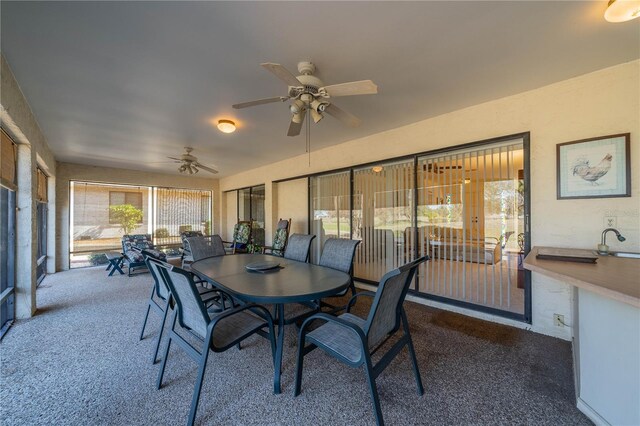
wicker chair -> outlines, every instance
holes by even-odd
[[[309,258],[310,248],[315,235],[297,234],[292,234],[289,238],[286,248],[284,252],[284,258],[298,261],[303,262],[307,262]]]
[[[282,257],[286,248],[291,224],[291,219],[287,220],[281,219],[278,222],[274,236],[272,245],[263,247],[262,254],[270,254]]]
[[[380,426],[384,424],[375,380],[403,348],[407,345],[417,385],[418,394],[422,395],[424,391],[410,334],[406,314],[402,305],[419,264],[429,259],[425,256],[387,273],[382,278],[376,292],[361,292],[352,297],[347,306],[347,312],[337,317],[324,313],[320,313],[309,317],[303,324],[299,333],[296,377],[294,395],[298,396],[301,391],[301,381],[304,356],[318,347],[340,361],[352,367],[364,365],[375,412],[376,423]],[[349,313],[352,303],[360,296],[373,297],[372,305],[366,320]],[[402,335],[374,366],[371,357],[392,337],[400,330],[402,325]],[[325,322],[321,326],[311,331],[308,329],[312,322],[317,320]]]
[[[163,275],[177,306],[172,319],[166,347],[157,382],[157,388],[160,389],[172,341],[177,343],[199,366],[187,424],[193,425],[195,418],[209,353],[226,351],[252,335],[257,334],[269,339],[273,359],[275,364],[275,337],[272,317],[265,308],[254,304],[248,304],[219,312],[208,311],[199,296],[196,286],[188,272],[176,267],[163,263],[159,269]],[[189,331],[192,336],[203,343],[200,352],[177,331],[181,329]],[[263,328],[268,328],[268,333],[264,332]]]

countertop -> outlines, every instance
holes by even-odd
[[[551,247],[534,247],[524,260],[523,265],[527,269],[593,292],[603,296],[623,302],[640,308],[640,259],[621,258],[612,256],[599,256],[596,264],[571,262],[554,260],[544,260],[535,258],[539,249]],[[593,250],[583,250],[585,254],[593,254]]]

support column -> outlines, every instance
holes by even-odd
[[[18,144],[17,167],[18,189],[17,196],[16,229],[16,285],[15,289],[16,311],[16,318],[30,318],[36,310],[36,259],[37,252],[36,205],[35,199],[37,178],[35,165],[36,161],[35,154],[29,145],[23,144]]]
[[[265,185],[265,244],[270,245],[273,240],[274,231],[276,227],[278,218],[278,212],[277,201],[278,197],[277,188],[277,183],[271,182],[266,182]]]

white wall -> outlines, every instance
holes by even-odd
[[[212,228],[212,234],[220,231],[220,209],[218,205],[220,201],[219,193],[218,180],[175,175],[145,172],[125,169],[101,167],[67,163],[58,163],[57,167],[56,216],[57,223],[56,244],[58,256],[58,261],[56,267],[58,271],[69,269],[69,197],[70,181],[82,181],[139,185],[148,186],[158,186],[209,190],[213,191],[214,214]]]
[[[55,240],[55,194],[56,162],[45,138],[4,56],[0,55],[0,118],[2,127],[18,146],[17,182],[18,186],[17,196],[16,231],[17,248],[16,253],[16,277],[15,290],[16,318],[26,318],[32,316],[37,309],[36,294],[37,237],[36,206],[36,167],[40,167],[49,178],[48,196],[49,200],[47,272],[52,272],[56,261],[54,244]]]
[[[456,111],[381,133],[312,152],[310,167],[305,154],[221,179],[220,188],[224,190],[264,183],[269,186],[272,181],[420,152],[528,131],[531,135],[532,244],[565,247],[594,248],[600,237],[604,214],[612,214],[618,216],[618,229],[628,238],[624,244],[611,240],[611,249],[640,250],[640,95],[640,61],[636,60],[523,93]],[[556,200],[556,145],[563,142],[626,132],[631,132],[632,197],[610,199]],[[572,292],[568,285],[534,274],[532,286],[532,330],[569,340],[572,335],[571,329],[553,326],[553,312],[572,317]],[[306,194],[291,195],[288,203],[306,204]]]
[[[277,218],[292,219],[290,233],[300,233],[304,234],[308,233],[308,180],[305,178],[277,183]]]

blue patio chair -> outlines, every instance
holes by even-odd
[[[224,248],[229,254],[242,253],[248,253],[248,246],[250,242],[251,234],[251,221],[240,221],[234,226],[234,230],[233,234],[232,241],[224,241],[224,243],[230,245]]]
[[[196,237],[200,237],[204,234],[200,231],[182,231],[180,235],[182,245],[181,249],[181,262],[183,269],[186,264],[193,262],[191,255],[190,247],[187,245],[186,240],[187,238]]]
[[[315,235],[297,234],[292,234],[289,238],[286,248],[284,251],[284,258],[298,261],[303,262],[307,262],[309,258],[310,248]]]
[[[162,261],[166,261],[166,255],[164,252],[157,250],[155,246],[152,242],[150,234],[128,234],[123,236],[121,241],[124,259],[123,259],[128,267],[128,276],[131,276],[131,274],[135,268],[142,267],[146,268],[145,255],[141,252],[144,250],[151,256]]]
[[[272,317],[264,307],[253,304],[248,304],[219,312],[208,311],[199,296],[198,291],[190,273],[179,268],[165,263],[159,263],[160,269],[175,300],[176,306],[171,323],[166,347],[157,382],[157,388],[160,390],[171,344],[174,340],[199,366],[187,424],[193,425],[195,418],[204,377],[209,351],[216,352],[223,352],[239,343],[254,334],[258,334],[270,340],[272,356],[275,364],[275,337]],[[200,351],[196,348],[177,332],[178,323],[180,328],[189,331],[192,336],[203,343]],[[263,328],[268,328],[268,333],[263,332]]]
[[[376,292],[361,292],[352,297],[347,306],[347,312],[337,317],[324,313],[315,314],[306,319],[301,328],[299,333],[297,363],[294,396],[298,396],[301,391],[301,381],[304,356],[318,347],[331,356],[352,367],[364,366],[374,407],[376,423],[380,426],[384,424],[375,380],[403,348],[407,345],[417,386],[418,395],[422,395],[424,391],[406,316],[403,306],[404,299],[418,267],[421,263],[428,260],[427,255],[389,272],[382,277]],[[349,313],[352,303],[360,296],[373,297],[372,305],[366,320]],[[402,325],[402,335],[374,366],[371,357],[400,329]],[[312,331],[308,330],[310,324],[315,320],[324,321],[322,325]]]
[[[143,340],[145,330],[149,314],[151,310],[159,314],[162,318],[152,360],[154,364],[158,361],[157,356],[169,308],[173,305],[170,291],[165,281],[158,268],[161,262],[149,256],[146,256],[146,264],[154,282],[149,300],[140,335],[140,340]],[[201,286],[196,286],[200,297],[205,304],[217,303],[219,299],[219,295]]]
[[[361,240],[355,240],[336,238],[326,240],[318,265],[328,267],[349,274],[350,278],[350,283],[348,288],[343,292],[332,297],[342,297],[350,291],[353,297],[356,293],[356,289],[353,280],[353,260],[356,249]],[[331,308],[330,312],[336,312],[346,309],[346,305],[342,306],[335,306],[322,300],[321,305]]]

